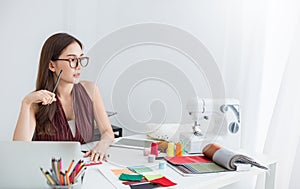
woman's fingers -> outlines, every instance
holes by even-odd
[[[49,91],[45,90],[41,90],[39,96],[40,100],[44,106],[45,105],[52,104],[55,100],[56,102],[55,94]]]
[[[86,157],[90,156],[90,161],[94,161],[96,162],[100,161],[100,162],[104,161],[108,161],[108,157],[109,157],[108,155],[100,152],[96,152],[96,151],[91,150],[87,152],[84,154],[84,157]]]
[[[91,151],[87,151],[83,156],[85,158],[90,156],[91,155]]]
[[[94,160],[96,155],[96,154],[93,150],[91,153],[90,160],[92,161],[97,161],[95,160]]]
[[[57,100],[55,96],[55,93],[49,92],[51,91],[43,90],[38,90],[40,91],[36,91],[32,92],[25,97],[23,101],[25,103],[30,105],[34,103],[42,103],[42,105],[46,105],[51,104],[55,101]]]
[[[101,155],[99,153],[95,153],[94,159],[91,161],[103,161],[101,159]]]
[[[105,154],[103,160],[107,162],[109,157],[109,154]]]

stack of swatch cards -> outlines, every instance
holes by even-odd
[[[198,155],[200,156],[181,156],[169,157],[165,157],[166,161],[171,164],[171,167],[182,175],[185,176],[193,174],[212,173],[216,172],[231,171],[217,164],[210,159],[202,155]]]
[[[145,165],[141,165],[139,166],[131,166],[126,168],[118,169],[112,169],[112,172],[121,180],[123,185],[129,185],[131,189],[142,189],[149,188],[166,187],[173,186],[177,184],[173,182],[167,178],[162,174],[161,173],[154,170],[150,167],[144,166]]]

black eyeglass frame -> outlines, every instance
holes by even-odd
[[[62,61],[68,61],[69,63],[69,65],[71,68],[77,68],[79,64],[79,62],[82,67],[86,67],[88,65],[89,61],[89,57],[79,57],[81,58],[76,58],[62,59],[58,59],[60,58],[52,60],[53,61],[61,60]],[[76,63],[75,67],[72,66],[72,63],[73,59],[76,59]],[[86,59],[87,61],[87,62],[84,66],[81,61],[83,60],[81,59]]]

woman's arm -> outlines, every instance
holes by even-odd
[[[42,103],[43,105],[47,105],[53,103],[51,102],[56,101],[55,94],[49,91],[45,90],[41,90],[39,91],[35,91],[27,95],[22,101],[21,107],[17,123],[14,131],[13,140],[31,141],[35,130],[36,125],[36,121],[35,114],[37,110],[38,106],[37,105],[38,103]]]
[[[90,94],[91,99],[93,99],[93,103],[95,118],[98,127],[101,134],[101,138],[99,142],[88,152],[85,155],[85,157],[90,156],[92,161],[103,160],[107,160],[107,150],[109,146],[113,142],[114,138],[114,134],[104,106],[104,105],[99,89],[96,84],[87,81],[82,84],[88,89],[89,96]]]

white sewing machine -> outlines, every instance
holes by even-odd
[[[203,148],[206,144],[213,143],[217,143],[221,145],[230,149],[240,149],[241,133],[241,117],[239,107],[239,101],[235,99],[212,99],[195,97],[187,103],[187,109],[189,114],[194,122],[194,125],[192,125],[192,131],[184,132],[180,132],[180,140],[184,142],[184,148],[186,152],[191,153],[201,153]]]

